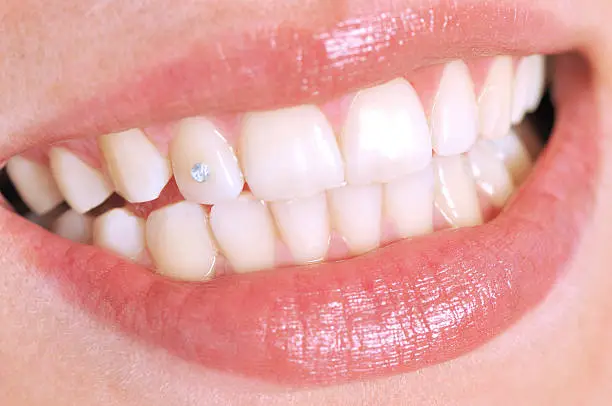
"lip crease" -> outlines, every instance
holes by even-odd
[[[559,57],[556,79],[558,121],[554,136],[530,178],[506,209],[495,220],[478,227],[443,231],[427,236],[399,242],[347,261],[221,277],[203,284],[172,281],[91,246],[78,245],[50,234],[5,210],[0,210],[0,236],[18,235],[11,248],[55,281],[65,295],[100,318],[140,338],[163,347],[185,359],[215,369],[294,386],[331,384],[412,371],[461,356],[500,334],[544,298],[561,275],[576,248],[594,202],[594,181],[599,167],[598,142],[601,132],[588,69],[576,56]],[[36,140],[42,142],[67,136],[59,129],[62,123],[73,130],[98,131],[107,125],[97,120],[122,111],[114,122],[132,123],[156,113],[172,115],[184,108],[176,100],[188,100],[188,109],[227,109],[232,97],[239,95],[233,107],[243,109],[302,102],[346,91],[432,61],[478,53],[526,53],[568,49],[571,43],[563,34],[547,43],[542,37],[542,24],[550,28],[554,23],[533,11],[525,12],[486,5],[464,9],[436,7],[433,19],[452,16],[459,28],[442,30],[438,19],[433,30],[416,31],[412,41],[409,30],[399,31],[408,45],[383,46],[372,54],[330,60],[330,54],[303,54],[302,64],[312,59],[311,66],[295,65],[295,50],[287,46],[311,37],[312,33],[286,35],[293,39],[273,50],[267,42],[257,42],[245,58],[254,58],[255,68],[245,72],[235,68],[245,61],[226,52],[226,61],[205,61],[198,49],[177,64],[156,69],[137,85],[124,86],[120,93],[108,93],[49,124]],[[239,94],[221,85],[233,78],[243,85]],[[315,74],[325,76],[302,89],[297,79],[313,78]],[[281,72],[296,72],[273,84]],[[414,55],[399,65],[414,44]],[[267,58],[276,58],[280,69],[274,69]],[[497,23],[495,35],[490,34],[492,21]],[[222,63],[234,64],[230,70],[222,68]],[[314,43],[320,51],[321,35]],[[535,41],[528,36],[539,31]],[[77,115],[87,111],[86,120]],[[413,11],[419,15],[431,9]],[[460,28],[472,21],[470,29]],[[198,82],[198,93],[191,87]]]

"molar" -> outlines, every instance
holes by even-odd
[[[468,169],[464,156],[459,155],[446,157],[438,157],[434,158],[435,200],[435,204],[448,222],[454,227],[463,227],[479,225],[483,222],[475,181]]]
[[[328,191],[328,202],[333,226],[343,238],[352,254],[360,254],[375,249],[380,245],[382,208],[382,185],[378,184],[358,186],[349,185]]]
[[[340,142],[346,167],[346,177],[348,184],[359,185],[388,182],[409,173],[420,170],[431,162],[432,148],[427,121],[422,105],[412,85],[404,79],[397,79],[385,84],[360,91],[353,99],[340,138]]]
[[[213,277],[217,251],[208,228],[208,220],[203,207],[195,203],[183,201],[153,211],[147,219],[145,230],[147,246],[155,264],[157,272],[173,278],[187,280],[206,280]]]
[[[178,125],[176,133],[170,144],[169,153],[172,163],[175,180],[182,194],[186,200],[203,204],[214,204],[239,197],[244,185],[244,180],[235,154],[219,131],[209,120],[199,117],[182,120]],[[195,165],[201,165],[202,172],[191,175]],[[197,178],[200,174],[204,177]]]
[[[332,129],[327,119],[316,106],[306,105],[274,111],[247,114],[244,118],[240,141],[239,153],[245,177],[251,191],[257,198],[268,201],[296,199],[317,195],[327,189],[341,186],[344,182],[344,170],[341,155]]]
[[[93,232],[93,217],[79,213],[74,210],[67,210],[54,221],[51,227],[51,231],[56,234],[71,241],[84,244],[89,244],[92,242]]]
[[[104,157],[109,174],[117,192],[129,202],[136,203],[150,201],[156,199],[170,179],[172,175],[170,164],[168,160],[162,156],[155,146],[151,143],[142,130],[132,129],[123,132],[104,135],[99,138],[99,144]]]
[[[478,109],[472,79],[468,68],[463,61],[454,61],[445,66],[431,113],[430,122],[432,134],[433,148],[438,155],[444,156],[455,155],[467,152],[477,139],[478,131]]]
[[[520,137],[513,128],[508,135],[499,139],[492,141],[496,147],[497,157],[504,162],[512,177],[515,186],[517,187],[521,185],[530,173],[533,165],[532,159],[527,148],[523,143]]]
[[[330,223],[325,194],[322,193],[311,197],[286,201],[271,202],[270,206],[283,241],[289,249],[296,264],[305,264],[323,260],[327,252],[330,240]]]
[[[265,203],[255,199],[250,194],[244,194],[234,200],[222,202],[211,207],[210,220],[211,229],[221,251],[235,270],[240,273],[274,267],[277,240],[274,221]]]
[[[116,254],[136,261],[141,255],[145,248],[145,221],[141,218],[122,208],[115,208],[96,218],[93,227],[93,241],[95,246],[104,248]]]
[[[73,153],[64,148],[56,147],[49,150],[50,168],[59,188],[68,204],[78,213],[84,213],[96,207],[102,203],[113,193],[113,189],[99,171],[88,165]]]
[[[13,183],[20,197],[33,212],[39,215],[45,214],[53,209],[63,201],[62,195],[49,169],[45,166],[20,156],[15,156],[7,162],[6,169],[9,177]]]

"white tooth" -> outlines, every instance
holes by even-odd
[[[476,185],[472,176],[468,171],[468,168],[463,156],[453,156],[449,157],[437,157],[434,159],[435,199],[435,203],[441,213],[450,224],[454,227],[462,227],[478,225],[482,223],[482,216],[477,193]]]
[[[520,58],[515,74],[513,88],[513,99],[511,119],[511,123],[515,125],[521,122],[526,114],[529,95],[533,72],[532,66],[528,57]]]
[[[75,155],[66,149],[57,147],[51,149],[49,153],[50,167],[57,184],[68,204],[76,211],[80,213],[84,213],[96,207],[105,201],[113,192],[112,188],[99,171],[88,165]]]
[[[505,162],[505,164],[513,179],[515,186],[520,186],[530,173],[533,165],[532,159],[527,149],[520,138],[513,129],[507,136],[493,141],[497,149],[497,157]]]
[[[360,254],[378,247],[380,243],[382,206],[382,184],[361,186],[346,186],[328,191],[329,210],[331,214],[332,224],[345,241],[352,254]]]
[[[39,215],[45,214],[54,208],[62,202],[63,198],[57,186],[49,169],[45,166],[16,155],[8,161],[6,168],[9,176],[21,198],[33,212]]]
[[[342,185],[344,181],[344,170],[340,152],[332,129],[324,114],[315,106],[305,105],[276,111],[247,114],[244,119],[240,143],[240,156],[246,180],[252,192],[257,198],[268,201],[283,200],[313,196],[325,190]]]
[[[93,241],[95,246],[104,248],[119,255],[136,261],[143,252],[145,248],[145,220],[122,208],[115,208],[96,218],[94,222]]]
[[[489,197],[492,204],[497,207],[503,207],[513,192],[513,182],[510,174],[503,161],[496,156],[497,152],[495,147],[491,144],[487,142],[481,142],[474,145],[468,154],[471,166],[473,176],[483,192]]]
[[[210,215],[210,222],[212,231],[221,250],[236,272],[246,272],[274,267],[275,263],[276,243],[275,225],[271,215],[265,203],[259,200],[255,200],[252,196],[245,194],[235,200],[223,202],[212,207]]]
[[[392,221],[400,237],[403,238],[427,234],[433,232],[434,196],[434,180],[433,169],[431,165],[416,173],[411,174],[395,181],[385,185],[384,190],[384,200],[386,216]]]
[[[479,99],[479,123],[480,135],[484,138],[498,138],[507,134],[510,128],[512,101],[513,71],[513,62],[511,57],[507,56],[495,58],[490,68],[486,81]]]
[[[217,128],[208,119],[198,117],[183,120],[179,123],[176,134],[170,144],[169,152],[176,182],[182,194],[186,200],[204,204],[214,204],[238,197],[244,186],[243,177],[235,154]],[[201,172],[192,174],[195,165],[199,166]],[[194,176],[201,175],[205,177],[195,180]]]
[[[144,202],[153,200],[157,198],[171,177],[172,173],[169,162],[148,139],[140,129],[132,129],[123,132],[104,135],[99,138],[100,147],[105,159],[106,165],[117,192],[129,202]]]
[[[542,55],[533,55],[528,57],[530,68],[530,85],[528,89],[527,96],[526,108],[528,112],[532,112],[536,110],[540,103],[544,94],[546,83],[546,58]]]
[[[420,170],[429,164],[432,154],[431,139],[425,113],[416,92],[405,79],[397,79],[385,84],[364,90],[358,93],[353,100],[341,136],[341,147],[346,166],[346,179],[349,184],[362,185],[387,182],[412,172]]]
[[[303,264],[322,260],[326,255],[330,239],[330,226],[325,193],[310,197],[288,201],[280,201],[271,203],[270,207],[276,221],[281,237],[289,249],[296,263]]]
[[[469,150],[476,140],[478,133],[478,109],[472,79],[468,68],[463,61],[454,61],[445,66],[430,118],[432,133],[433,148],[437,154],[443,156],[460,154]]]
[[[57,218],[54,222],[51,228],[52,232],[62,237],[75,242],[86,244],[92,243],[92,232],[93,218],[90,216],[81,214],[73,210],[68,210]]]
[[[208,228],[206,214],[203,207],[195,203],[185,201],[167,206],[152,212],[149,216],[146,223],[146,238],[147,246],[159,273],[178,279],[189,280],[204,280],[209,279],[213,276],[216,257],[216,249]]]

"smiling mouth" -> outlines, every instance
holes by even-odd
[[[593,180],[597,174],[599,129],[588,67],[580,55],[557,55],[548,67],[554,82],[555,130],[544,152],[540,153],[546,134],[533,123],[546,86],[546,53],[569,51],[575,46],[561,37],[545,41],[525,39],[544,21],[534,10],[474,8],[435,8],[347,20],[326,31],[288,36],[300,50],[301,62],[285,46],[274,70],[287,73],[266,94],[255,81],[242,80],[247,98],[230,91],[218,93],[222,108],[209,105],[212,90],[190,95],[202,114],[184,114],[177,95],[202,70],[222,81],[226,77],[217,64],[192,55],[151,71],[148,91],[138,84],[93,100],[47,124],[45,141],[7,160],[5,191],[14,186],[21,200],[9,191],[4,194],[22,214],[58,235],[54,235],[3,209],[0,218],[3,231],[21,237],[13,243],[59,284],[65,295],[125,331],[208,367],[290,385],[328,384],[412,371],[463,355],[504,331],[545,297],[572,257],[593,203]],[[110,111],[137,91],[144,93],[142,110],[137,106],[118,119],[140,124],[153,104],[162,118],[188,117],[131,129],[93,125],[115,131],[67,140],[58,125],[72,119],[71,127],[90,134],[92,120],[74,120],[76,115],[102,105]],[[247,53],[264,83],[270,83],[270,64],[260,65],[270,44]],[[464,31],[464,42],[457,42],[457,32],[437,22],[442,16],[458,25],[481,17],[486,23]],[[398,63],[415,37],[433,50],[421,45],[407,64]],[[500,23],[493,40],[482,40],[493,22]],[[168,80],[168,71],[179,72],[190,81]],[[508,20],[509,15],[529,15],[528,21]],[[364,40],[362,27],[369,27],[371,41]],[[160,98],[159,89],[171,90]],[[286,38],[286,28],[276,38]],[[235,57],[234,65],[247,60]]]

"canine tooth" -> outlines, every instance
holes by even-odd
[[[492,144],[484,142],[475,144],[468,154],[470,162],[473,176],[483,192],[490,198],[492,204],[497,207],[503,207],[513,192],[513,181],[503,161],[496,156],[497,152]]]
[[[200,117],[196,117],[183,120],[179,123],[176,134],[171,141],[169,152],[176,182],[182,194],[186,200],[203,204],[215,204],[230,199],[236,199],[244,187],[244,181],[236,156],[218,129],[207,119]],[[195,165],[200,165],[202,172],[192,174]]]
[[[146,240],[147,246],[159,273],[178,279],[189,280],[206,280],[213,276],[216,257],[216,249],[208,228],[208,221],[203,207],[195,203],[184,201],[179,203],[166,206],[151,213],[146,222]]]
[[[246,180],[252,192],[257,198],[268,201],[296,199],[316,195],[327,189],[342,185],[344,181],[344,172],[342,159],[332,128],[324,115],[316,106],[306,105],[274,111],[247,114],[244,119],[240,143],[240,156]]]
[[[530,173],[533,165],[532,159],[526,147],[523,143],[518,134],[512,129],[508,135],[499,139],[493,141],[497,149],[497,157],[505,162],[505,164],[512,177],[515,186],[520,186]]]
[[[56,147],[50,150],[49,154],[50,164],[50,168],[59,188],[65,199],[72,209],[80,213],[84,213],[96,207],[105,201],[113,192],[112,188],[99,171],[88,165],[73,153],[64,148]]]
[[[222,202],[212,207],[210,215],[210,223],[212,231],[221,251],[237,272],[247,272],[255,270],[271,268],[275,266],[276,240],[275,226],[271,215],[265,203],[248,195],[243,195],[234,200]]]
[[[512,101],[513,69],[513,62],[511,57],[507,56],[503,56],[495,58],[490,68],[486,81],[479,99],[479,127],[480,135],[484,138],[498,138],[507,134],[510,128]]]
[[[384,186],[384,208],[386,216],[392,221],[400,237],[403,238],[427,234],[433,232],[434,196],[434,178],[433,169],[431,165],[418,172],[406,176],[395,181],[389,183]]]
[[[532,75],[533,73],[531,61],[527,56],[520,59],[514,76],[513,93],[513,99],[511,119],[512,125],[516,125],[522,121],[527,111],[527,107],[530,88],[532,81]]]
[[[528,57],[530,68],[530,85],[528,89],[527,96],[526,108],[528,112],[534,112],[539,105],[543,97],[546,85],[546,58],[542,55],[533,55]]]
[[[148,139],[142,130],[132,129],[123,132],[104,135],[99,138],[99,143],[111,178],[118,193],[127,200],[133,203],[150,201],[156,199],[170,179],[172,174],[169,162]]]
[[[379,246],[381,231],[382,199],[382,185],[377,184],[362,186],[356,186],[350,185],[328,191],[328,201],[331,220],[334,227],[344,239],[348,247],[353,254],[360,254],[371,250]]]
[[[352,101],[341,136],[341,147],[346,167],[346,179],[348,184],[359,185],[388,182],[411,172],[417,171],[428,165],[431,160],[432,152],[431,139],[425,113],[416,92],[410,83],[403,79],[397,79],[385,84],[360,91]]]
[[[68,210],[58,217],[53,223],[51,230],[54,233],[62,237],[72,241],[85,244],[89,244],[92,240],[93,217],[79,213],[74,210]]]
[[[481,224],[483,221],[477,193],[476,185],[472,176],[468,171],[467,165],[463,156],[452,156],[448,157],[437,157],[434,159],[435,199],[435,203],[441,213],[453,227],[463,227]]]
[[[94,222],[93,231],[93,241],[95,246],[104,248],[119,255],[130,259],[135,260],[139,257],[145,248],[145,220],[122,208],[115,208],[96,218]]]
[[[296,263],[303,264],[322,260],[326,255],[330,239],[330,226],[325,194],[321,193],[315,196],[287,201],[271,202],[270,207],[276,221],[282,239],[288,247]]]
[[[41,215],[50,211],[62,202],[63,198],[49,169],[45,166],[19,156],[15,156],[8,161],[6,168],[8,175],[13,183],[20,197],[34,213]]]
[[[438,155],[444,156],[460,154],[469,150],[476,140],[478,133],[478,109],[472,79],[468,68],[463,61],[454,61],[445,66],[437,94],[434,103],[430,119],[432,134],[433,148]]]

